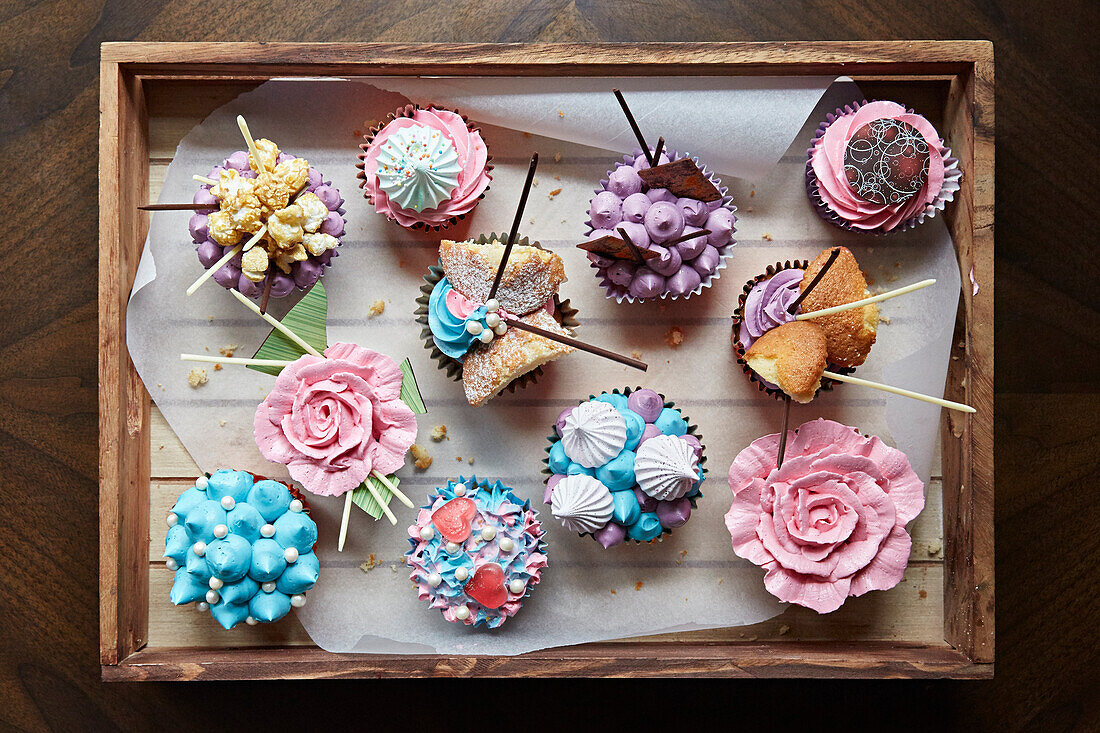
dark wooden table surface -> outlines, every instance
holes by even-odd
[[[713,707],[728,725],[785,722],[805,715],[828,728],[875,720],[903,729],[940,725],[957,728],[1059,731],[1100,729],[1098,674],[1100,504],[1093,474],[1100,455],[1098,377],[1097,206],[1092,200],[1100,157],[1096,27],[1100,27],[1100,4],[1094,0],[927,2],[772,0],[727,3],[696,0],[574,0],[318,2],[94,2],[5,0],[0,6],[0,202],[15,224],[3,246],[6,281],[0,292],[0,698],[0,725],[17,729],[129,729],[318,723],[343,716],[364,726],[410,719],[436,725],[442,711],[452,711],[451,727],[533,719],[555,725],[604,724],[639,695],[621,685],[567,681],[526,685],[426,682],[168,686],[100,683],[97,651],[97,461],[96,336],[98,44],[113,40],[585,41],[887,39],[992,39],[996,51],[997,507],[997,679],[981,683],[631,682],[652,689],[661,714]],[[549,694],[559,699],[558,713],[547,715]],[[580,702],[598,706],[593,715],[580,715]]]

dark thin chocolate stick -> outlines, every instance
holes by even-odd
[[[829,258],[809,284],[796,299],[788,306],[787,310],[789,314],[794,314],[797,310],[801,303],[813,289],[821,280],[835,261],[839,255],[840,249],[834,248]]]
[[[629,122],[630,126],[638,141],[643,153],[651,168],[655,165],[653,157],[636,121],[627,104],[620,90],[615,88],[613,92]]]
[[[706,236],[712,233],[710,230],[703,229],[698,231],[683,235],[672,240],[662,243],[662,246],[666,247],[685,241],[702,236]]]
[[[273,284],[273,276],[269,274],[265,276],[265,283],[260,305],[260,313],[265,315]]]
[[[651,167],[659,165],[660,157],[663,151],[664,145],[664,141],[663,137],[659,137],[658,141],[655,147],[652,158],[652,162]]]
[[[216,204],[177,203],[179,204],[153,204],[139,205],[137,209],[148,211],[183,211],[206,210],[216,210],[220,207]]]
[[[786,446],[791,404],[791,399],[790,395],[785,395],[785,403],[783,423],[777,457],[777,468],[781,468],[784,459]]]
[[[632,241],[623,228],[618,227],[617,230],[623,240],[628,246],[637,263],[642,266],[646,266],[646,261],[640,250]]]
[[[494,298],[505,270],[519,227],[533,181],[538,162],[538,152],[532,155],[529,169],[515,216],[495,278],[486,300],[490,300]]]
[[[504,317],[509,326],[530,332],[548,339],[571,346],[577,349],[594,354],[643,371],[647,371],[648,366],[645,362],[621,355],[603,348],[589,344],[585,342],[531,325],[512,317]]]

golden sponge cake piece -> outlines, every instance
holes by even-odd
[[[473,406],[480,406],[498,394],[514,379],[554,359],[574,351],[572,347],[514,327],[509,327],[504,335],[496,337],[486,345],[479,345],[467,355],[463,363],[462,379],[467,400]],[[531,325],[566,336],[573,336],[564,328],[543,308],[518,319]]]
[[[756,374],[766,381],[776,385],[798,403],[809,403],[821,385],[821,379],[827,363],[827,346],[825,332],[812,321],[792,321],[765,332],[745,353],[745,361]]]
[[[877,336],[878,309],[875,303],[812,319],[824,332],[827,341],[829,362],[842,367],[856,367],[864,363]],[[838,247],[840,254],[822,279],[809,293],[801,304],[802,314],[853,302],[869,296],[866,279],[852,253],[846,247]],[[804,291],[825,264],[834,248],[825,250],[808,265],[799,288]]]
[[[502,309],[517,315],[523,315],[542,307],[566,280],[563,261],[557,254],[532,246],[514,245],[495,297]],[[461,242],[445,240],[440,243],[440,257],[444,271],[453,288],[474,301],[481,303],[486,301],[504,252],[505,244],[496,240],[482,245],[468,240]]]

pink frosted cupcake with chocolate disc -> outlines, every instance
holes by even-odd
[[[489,186],[493,166],[480,130],[459,113],[433,107],[423,108],[411,104],[399,109],[365,135],[357,165],[365,198],[374,205],[377,212],[409,229],[445,229],[465,217],[478,203]]]
[[[960,186],[961,171],[945,142],[927,119],[894,102],[877,101],[850,104],[830,115],[820,126],[808,151],[806,186],[809,198],[822,218],[844,229],[882,234],[913,228],[946,206]]]

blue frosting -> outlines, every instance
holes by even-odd
[[[661,534],[663,530],[657,515],[651,512],[641,513],[636,522],[627,528],[627,535],[633,539],[640,541],[649,541],[654,539]]]
[[[169,517],[174,523],[167,532],[164,556],[175,571],[170,600],[177,605],[195,602],[208,603],[211,614],[226,630],[250,618],[259,622],[273,622],[286,615],[292,605],[292,596],[300,595],[312,588],[319,575],[319,562],[312,550],[317,534],[316,524],[306,513],[290,510],[293,497],[285,485],[269,480],[255,481],[251,474],[241,471],[220,470],[207,478],[203,477],[178,497]],[[287,563],[285,552],[292,546],[299,554],[293,563]],[[263,537],[262,529],[267,524],[273,525],[272,537]],[[261,584],[274,581],[274,586],[266,591]],[[220,503],[224,497],[231,497],[233,502]]]
[[[678,410],[666,407],[660,413],[654,424],[660,429],[663,434],[681,436],[686,435],[688,428],[687,422],[682,417]]]
[[[433,289],[429,299],[428,310],[429,327],[436,345],[444,354],[459,361],[463,361],[467,352],[480,340],[466,330],[467,320],[479,321],[483,328],[488,328],[485,319],[487,312],[485,306],[480,306],[473,311],[468,318],[464,319],[453,314],[446,308],[446,295],[453,289],[447,278],[443,277]]]
[[[617,491],[612,495],[613,503],[613,519],[617,523],[628,527],[638,521],[641,515],[641,510],[639,502],[633,491]]]
[[[570,462],[565,453],[563,444],[558,440],[551,447],[548,458],[550,468],[554,473],[565,474]]]
[[[634,463],[636,455],[633,451],[624,448],[617,456],[595,470],[596,477],[612,491],[618,493],[631,489],[635,483]]]

